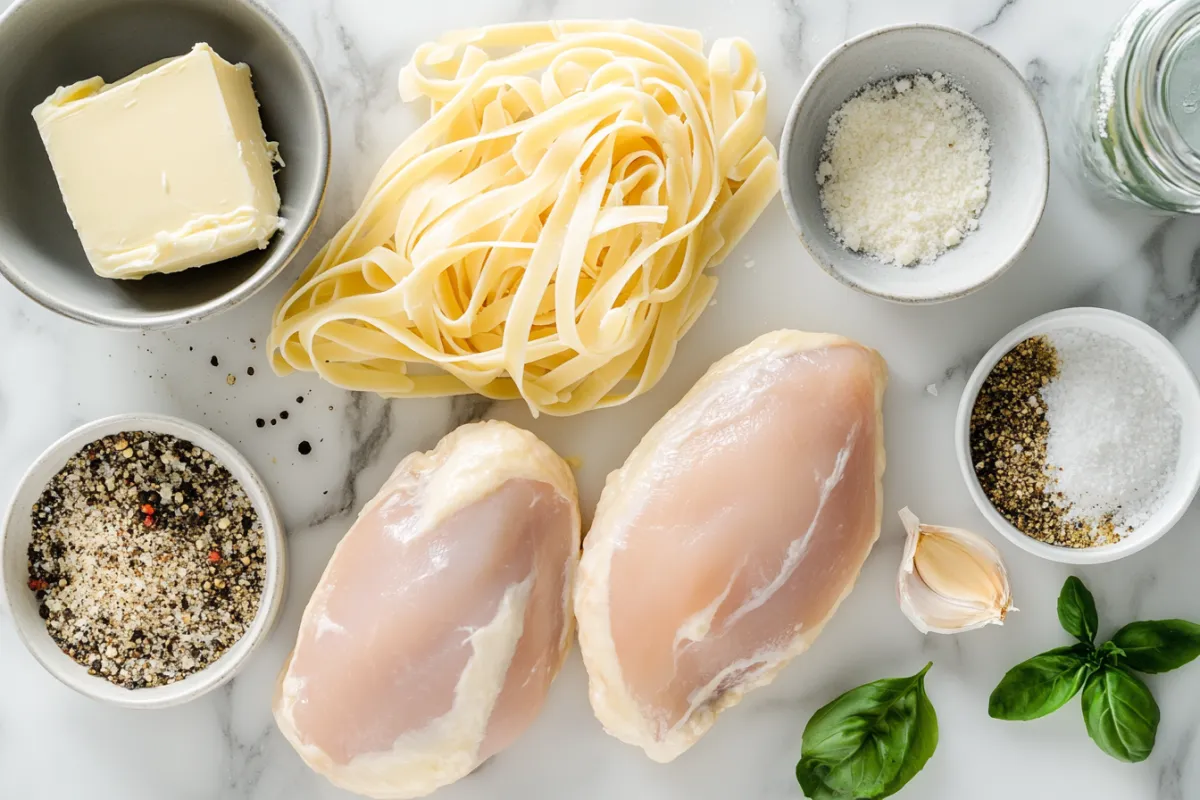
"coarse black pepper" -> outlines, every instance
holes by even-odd
[[[306,456],[310,454],[312,450],[311,444],[306,440],[299,442],[298,448],[298,452],[302,455]]]
[[[296,398],[296,402],[297,404],[301,404],[305,401],[304,400],[303,396],[297,396]]]
[[[1039,541],[1067,547],[1082,548],[1118,540],[1111,519],[1089,520],[1071,516],[1069,503],[1050,487],[1051,470],[1047,462],[1047,440],[1050,429],[1040,391],[1059,374],[1059,357],[1053,345],[1046,336],[1036,336],[1023,341],[1002,357],[989,374],[977,396],[970,420],[970,444],[975,473],[985,494],[998,512],[1023,533]]]
[[[211,366],[215,367],[219,367],[219,361],[216,355],[212,355],[210,359]]]
[[[255,421],[256,426],[259,428],[263,428],[267,422],[262,418],[257,418]]]
[[[30,589],[34,591],[49,633],[66,655],[116,685],[132,689],[169,684],[208,666],[245,633],[258,611],[265,577],[265,546],[258,514],[237,480],[210,453],[183,439],[155,433],[131,431],[99,439],[80,449],[48,483],[32,513],[33,536],[28,549]]]
[[[287,420],[289,416],[289,412],[285,409],[286,410],[282,410],[279,414],[279,417],[284,420]]]
[[[255,372],[255,370],[253,366],[251,366],[247,368],[247,375],[250,376],[254,376]]]

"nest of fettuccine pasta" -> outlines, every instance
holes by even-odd
[[[621,403],[650,389],[666,371],[679,340],[709,304],[716,280],[708,273],[739,241],[778,189],[776,151],[764,136],[767,89],[751,48],[741,40],[719,40],[706,57],[699,33],[633,22],[574,22],[508,25],[455,33],[420,47],[400,75],[403,99],[429,98],[432,115],[384,163],[357,212],[321,251],[276,308],[270,342],[275,371],[312,370],[337,386],[395,396],[436,396],[475,393],[498,399],[523,398],[534,412],[564,415]]]

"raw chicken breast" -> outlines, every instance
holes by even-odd
[[[406,457],[339,543],[303,615],[295,649],[281,675],[273,708],[281,731],[311,767],[341,787],[375,798],[415,798],[464,777],[484,760],[511,744],[536,716],[568,650],[572,625],[571,596],[580,548],[580,519],[575,482],[567,464],[535,436],[499,421],[464,426],[445,437],[433,451]]]
[[[720,712],[738,703],[746,692],[770,683],[785,664],[809,646],[851,588],[880,530],[884,453],[881,409],[887,366],[876,352],[839,336],[781,331],[765,335],[716,363],[679,404],[652,428],[620,469],[609,476],[584,547],[575,602],[582,652],[589,675],[592,708],[609,733],[664,763],[680,755],[711,727]]]

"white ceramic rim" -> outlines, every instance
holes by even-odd
[[[1046,544],[1024,534],[1004,518],[993,506],[985,494],[975,473],[970,451],[970,418],[979,390],[998,361],[1021,341],[1056,326],[1061,320],[1070,319],[1094,322],[1093,329],[1124,339],[1120,327],[1139,329],[1159,346],[1157,353],[1150,353],[1135,343],[1130,343],[1159,366],[1180,391],[1189,393],[1196,402],[1200,402],[1200,381],[1172,343],[1160,333],[1140,320],[1112,310],[1088,307],[1076,307],[1051,312],[1032,319],[1005,335],[980,359],[965,386],[959,403],[956,421],[955,449],[961,471],[973,501],[992,526],[1021,549],[1050,561],[1073,564],[1099,564],[1118,560],[1146,548],[1167,533],[1185,514],[1200,487],[1200,469],[1193,470],[1192,476],[1176,474],[1176,481],[1191,480],[1186,495],[1179,497],[1168,518],[1154,529],[1139,529],[1136,535],[1113,544],[1081,549]]]
[[[246,459],[230,444],[205,427],[180,418],[156,414],[131,413],[107,417],[80,426],[55,441],[28,468],[16,486],[0,529],[0,580],[4,582],[3,601],[25,648],[46,670],[66,686],[91,698],[130,708],[165,708],[194,700],[229,681],[245,666],[250,656],[269,635],[281,609],[286,581],[286,539],[279,515],[265,485]],[[14,585],[8,578],[10,565],[6,563],[8,539],[18,524],[14,518],[18,501],[35,474],[50,466],[52,476],[84,445],[110,434],[127,430],[142,430],[172,435],[189,441],[213,454],[241,484],[262,522],[266,557],[266,571],[259,609],[249,629],[219,659],[202,670],[167,686],[129,690],[119,687],[100,677],[89,675],[86,668],[66,656],[51,639],[42,620],[35,615],[31,619],[16,600],[16,593],[28,591],[23,582]],[[21,574],[27,573],[27,558],[23,551],[17,556],[22,560]],[[45,641],[39,645],[33,638],[42,636]]]
[[[296,219],[288,218],[289,229],[276,232],[275,238],[290,236],[291,228],[301,231],[289,247],[276,249],[247,279],[224,294],[201,304],[167,311],[142,314],[114,313],[97,311],[65,301],[42,289],[0,259],[0,274],[29,299],[46,309],[73,320],[97,327],[125,330],[146,331],[171,329],[202,320],[231,309],[250,299],[282,273],[302,249],[313,232],[323,210],[331,174],[332,140],[328,106],[316,68],[300,42],[274,11],[259,0],[232,0],[258,14],[276,33],[301,66],[307,87],[315,100],[320,116],[318,159],[319,184],[305,191],[305,211]],[[36,0],[17,0],[0,15],[0,26],[19,9]]]
[[[841,43],[827,54],[810,73],[790,107],[780,139],[780,192],[790,224],[810,257],[829,275],[844,285],[866,294],[904,305],[923,305],[951,301],[975,292],[995,280],[1012,266],[1028,246],[1041,222],[1049,193],[1050,153],[1045,121],[1036,97],[1022,75],[1006,57],[989,44],[966,32],[952,27],[927,23],[901,23],[875,28]],[[844,52],[864,41],[881,35],[905,30],[929,30],[950,34],[968,41],[991,54],[1007,67],[1032,105],[1035,112],[1045,178],[1042,191],[1035,200],[1038,205],[1037,214],[1010,257],[975,285],[960,290],[930,297],[902,297],[866,286],[850,277],[825,260],[819,250],[811,246],[792,199],[793,194],[788,167],[793,132],[811,88],[820,77]]]

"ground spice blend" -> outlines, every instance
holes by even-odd
[[[49,634],[68,656],[116,685],[132,689],[170,684],[214,662],[246,632],[258,611],[265,574],[264,536],[258,516],[240,484],[208,451],[173,436],[133,431],[99,439],[85,447],[48,483],[32,513],[33,536],[29,549],[29,588],[36,593]]]
[[[1009,522],[1030,537],[1049,544],[1081,548],[1118,540],[1110,518],[1096,521],[1068,518],[1069,506],[1060,495],[1046,491],[1051,477],[1047,465],[1047,441],[1049,434],[1045,403],[1039,392],[1059,374],[1058,352],[1046,336],[1036,336],[1025,340],[1000,359],[983,384],[973,408],[970,424],[970,444],[975,473],[990,502]]]

